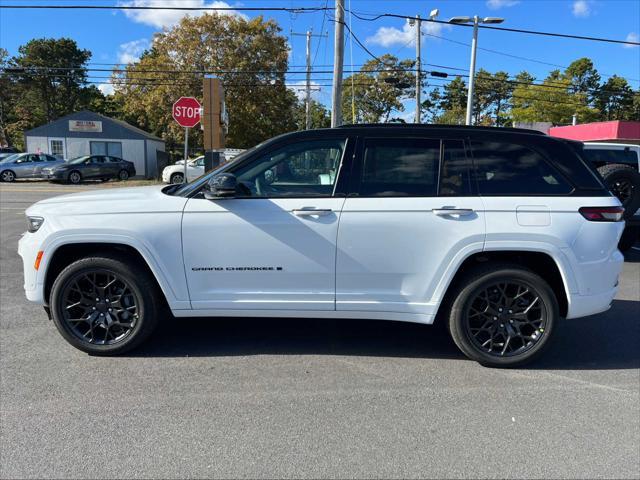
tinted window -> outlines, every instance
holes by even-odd
[[[116,157],[105,157],[107,161],[107,162],[112,163],[117,163],[121,162],[121,159]]]
[[[363,153],[363,160],[358,193],[362,196],[436,196],[438,169],[440,153],[440,140],[404,138],[405,139],[370,139],[365,141]]]
[[[638,164],[637,154],[629,149],[617,150],[619,149],[590,149],[585,147],[583,151],[583,157],[587,160],[594,163],[630,163],[636,165]]]
[[[100,156],[93,156],[92,158],[91,156],[90,163],[93,164],[103,164],[105,161],[104,157]]]
[[[41,157],[45,157],[45,161],[54,162],[59,160],[57,158],[50,155],[41,155]]]
[[[331,139],[306,141],[290,144],[270,152],[236,169],[229,170],[237,176],[239,182],[246,187],[246,196],[271,197],[332,196],[345,144],[345,139]]]
[[[484,141],[486,142],[472,142],[472,150],[475,167],[475,174],[480,194],[489,195],[550,195],[565,194],[571,192],[572,188],[545,160],[542,156],[533,150],[521,144]]]
[[[444,140],[443,157],[440,177],[439,196],[467,196],[471,195],[471,187],[469,161],[466,155],[463,141],[453,140]]]

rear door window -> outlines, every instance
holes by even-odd
[[[367,197],[374,196],[386,197],[409,196],[436,196],[437,192],[438,176],[440,153],[440,140],[436,139],[404,138],[379,138],[375,139],[365,139],[362,151],[362,159],[361,170],[356,188],[358,195]]]
[[[542,155],[526,146],[514,143],[486,141],[471,141],[471,148],[475,170],[475,176],[480,195],[561,195],[570,193],[573,188],[545,159]]]

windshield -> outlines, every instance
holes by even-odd
[[[21,154],[13,154],[1,160],[0,159],[0,163],[10,163],[16,160]]]
[[[90,158],[90,156],[82,156],[70,160],[66,163],[71,164],[80,164]]]
[[[185,184],[174,190],[167,192],[168,193],[175,196],[188,196],[198,190],[203,185],[208,182],[211,177],[226,170],[228,168],[240,162],[253,152],[257,148],[263,144],[260,144],[247,150],[238,155],[231,161],[220,166],[212,171],[201,176],[190,182]]]

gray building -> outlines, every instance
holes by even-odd
[[[107,117],[97,113],[84,110],[62,117],[54,121],[25,132],[25,143],[27,152],[41,152],[68,159],[84,155],[111,155],[133,162],[138,176],[149,178],[157,176],[158,172],[157,164],[158,152],[165,152],[165,144],[163,140],[125,122]]]

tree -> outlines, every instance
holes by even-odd
[[[222,80],[229,119],[228,145],[239,148],[249,147],[275,135],[295,129],[294,114],[295,96],[285,85],[288,56],[287,40],[274,20],[265,21],[260,17],[249,19],[230,15],[207,14],[197,17],[185,17],[174,27],[155,36],[152,47],[135,63],[115,72],[113,81],[117,100],[122,102],[125,118],[153,133],[164,137],[170,147],[183,139],[183,130],[171,119],[171,104],[181,96],[202,97],[202,75],[193,72],[213,71]],[[201,131],[193,129],[195,144],[201,140]]]
[[[19,75],[18,83],[27,96],[21,100],[31,103],[38,113],[42,115],[42,120],[48,122],[79,109],[88,104],[92,97],[96,95],[95,91],[87,89],[87,74],[86,65],[92,55],[88,50],[80,49],[74,40],[66,38],[60,39],[35,39],[18,48],[19,54],[10,60],[10,65]]]
[[[502,71],[492,74],[480,68],[476,79],[474,112],[475,124],[482,124],[492,126],[502,126],[507,122],[508,118],[504,111],[508,108],[514,87],[513,83],[509,81],[509,73]]]
[[[367,123],[386,122],[390,121],[392,112],[401,112],[405,110],[402,100],[413,96],[415,92],[415,76],[410,70],[414,65],[414,60],[400,60],[395,56],[387,54],[379,58],[370,60],[361,67],[360,71],[343,80],[342,109],[345,123]],[[356,106],[354,118],[352,105]]]
[[[565,71],[565,76],[570,80],[571,86],[570,91],[575,94],[584,94],[590,105],[597,95],[597,92],[600,86],[601,77],[595,68],[591,59],[584,57],[571,63]]]
[[[461,77],[457,77],[444,86],[440,102],[441,113],[436,120],[436,123],[445,124],[464,124],[466,111],[467,87],[465,82]]]
[[[513,107],[511,113],[515,121],[532,122],[550,122],[557,125],[570,124],[575,113],[582,122],[594,121],[598,116],[598,111],[587,105],[586,94],[572,93],[571,79],[557,70],[551,72],[541,85],[533,84],[518,85],[513,92]]]
[[[634,119],[634,93],[632,89],[625,78],[619,77],[614,75],[605,82],[598,93],[595,101],[597,108],[601,111],[603,120],[630,120]]]
[[[311,128],[327,128],[331,126],[331,118],[328,110],[319,102],[312,99],[311,102]],[[295,106],[294,117],[297,130],[304,130],[306,126],[306,103],[303,101],[298,101]]]

